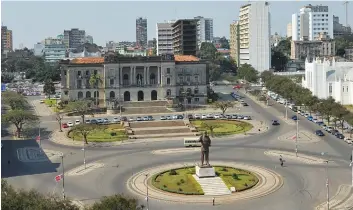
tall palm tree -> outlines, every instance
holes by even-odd
[[[91,86],[92,87],[96,87],[97,89],[97,90],[96,94],[94,94],[96,97],[96,105],[98,108],[98,102],[99,88],[99,84],[103,83],[102,82],[102,80],[100,76],[101,75],[95,74],[91,74],[89,81],[89,82]]]

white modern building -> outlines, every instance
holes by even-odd
[[[303,87],[308,88],[313,94],[319,98],[324,99],[332,96],[335,100],[343,105],[353,105],[353,62],[337,62],[334,58],[330,60],[316,58],[311,63],[307,59],[305,63],[305,78],[303,78],[302,83]]]
[[[197,43],[200,50],[200,48],[202,43],[205,42],[212,42],[213,40],[213,19],[211,18],[206,18],[199,16],[193,18],[197,20]]]
[[[333,36],[333,15],[329,11],[328,6],[316,5],[318,6],[307,5],[300,9],[299,13],[292,14],[292,40],[295,41],[299,41],[299,40],[303,41],[305,40],[312,41],[317,39],[321,33],[326,33],[332,40]]]
[[[167,21],[169,22],[161,23],[157,23],[156,26],[156,37],[157,55],[169,54],[173,54],[173,45],[172,28],[173,30],[172,24],[176,21]]]
[[[66,54],[66,47],[62,39],[56,38],[48,38],[44,40],[44,47],[43,52],[45,59],[46,62],[50,63],[54,63],[59,61],[65,58]]]
[[[44,52],[45,45],[44,44],[39,42],[40,43],[35,44],[34,47],[34,55],[37,56],[42,56]]]
[[[270,19],[269,6],[268,2],[264,2],[254,2],[250,4],[245,5],[240,8],[239,21],[239,43],[240,51],[239,53],[240,65],[247,63],[253,66],[256,70],[260,72],[265,71],[270,69],[271,65],[271,59],[270,36]]]

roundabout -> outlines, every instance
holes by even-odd
[[[213,161],[212,164],[216,166],[223,166],[249,171],[256,176],[258,180],[257,184],[250,189],[238,192],[231,193],[227,195],[186,195],[167,192],[156,187],[151,184],[156,175],[173,169],[189,167],[196,164],[192,162],[182,163],[175,163],[149,168],[141,171],[130,177],[127,183],[127,187],[132,193],[146,198],[148,190],[148,198],[162,201],[188,203],[209,203],[213,197],[217,199],[217,203],[229,203],[241,200],[252,199],[262,197],[270,194],[280,189],[283,184],[282,178],[277,172],[258,166],[234,162]]]

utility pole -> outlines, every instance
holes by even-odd
[[[287,121],[288,119],[288,110],[287,105],[287,103],[288,105],[287,100],[285,100],[285,117]]]
[[[299,131],[299,116],[297,111],[297,113],[296,128],[296,134],[295,145],[295,149],[296,157],[298,157],[298,145]]]
[[[353,151],[352,149],[351,161],[350,165],[352,169],[352,188],[353,186]]]
[[[38,131],[39,143],[40,149],[41,149],[41,130],[40,121],[39,123],[39,127]],[[41,150],[40,150],[40,151],[41,151]]]
[[[330,202],[329,195],[329,182],[328,167],[328,162],[330,161],[326,160],[325,163],[326,161],[326,178],[327,176],[326,181],[327,195],[327,210],[331,209],[330,208],[329,200]]]
[[[62,194],[64,200],[65,198],[65,177],[64,162],[64,157],[63,155],[61,156],[62,162]]]
[[[149,192],[148,183],[146,183],[147,188],[146,197],[147,210],[149,210]],[[148,179],[148,174],[144,175],[146,176],[146,182],[148,182],[147,177]]]
[[[349,1],[345,1],[343,4],[345,5],[345,13],[346,23],[346,27],[348,27],[348,5]]]
[[[84,169],[86,169],[86,163],[85,150],[85,142],[83,139],[83,150],[82,148],[83,154],[83,159],[84,165]]]

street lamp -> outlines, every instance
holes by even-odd
[[[350,167],[352,167],[352,188],[353,186],[353,149],[352,151],[351,160]]]
[[[298,157],[298,146],[299,130],[299,117],[298,112],[297,110],[296,116],[297,120],[296,121],[296,134],[295,145],[295,149],[296,157]]]
[[[64,155],[61,155],[61,159],[62,171],[62,194],[64,200],[65,198],[65,177],[64,162]]]
[[[288,119],[288,107],[287,109],[288,105],[288,101],[286,99],[285,102],[285,117],[287,121]]]
[[[325,160],[326,166],[326,182],[327,194],[326,192],[327,198],[327,210],[331,209],[330,208],[329,200],[330,202],[329,193],[329,179],[328,170],[328,166],[329,160]],[[322,156],[327,155],[327,152],[322,152],[321,154]]]
[[[148,179],[148,174],[145,174],[146,180],[145,178],[147,188],[146,197],[147,210],[149,209],[149,191],[147,190],[149,190],[148,186],[148,182],[147,177]]]
[[[86,169],[86,161],[85,152],[86,154],[85,149],[85,141],[83,141],[83,149],[82,147],[83,155],[84,169]]]

